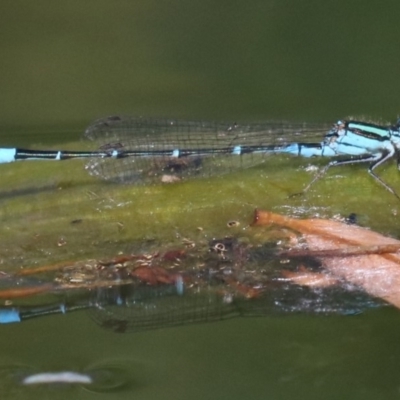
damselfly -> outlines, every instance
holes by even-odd
[[[370,308],[382,305],[376,299],[372,299],[364,292],[355,288],[349,291],[349,286],[343,287],[339,286],[322,291],[305,290],[297,285],[291,285],[275,279],[270,287],[257,298],[235,297],[228,288],[208,286],[191,288],[186,286],[184,291],[180,292],[175,285],[141,286],[127,285],[111,288],[99,288],[90,298],[72,302],[51,303],[42,305],[0,307],[0,324],[20,323],[33,318],[58,314],[68,314],[75,311],[87,310],[91,318],[101,327],[119,333],[145,331],[198,323],[215,322],[233,318],[269,316],[276,314],[296,313],[346,315],[358,314]]]
[[[86,129],[85,137],[94,141],[97,151],[49,151],[18,149],[0,149],[0,164],[17,160],[46,159],[60,160],[75,158],[91,158],[86,167],[90,174],[108,180],[135,183],[153,181],[173,182],[179,179],[222,174],[240,168],[250,167],[263,162],[268,154],[283,153],[306,157],[320,156],[339,158],[328,163],[307,186],[304,191],[325,174],[330,167],[364,162],[370,164],[368,171],[373,178],[399,199],[399,195],[374,172],[375,168],[397,155],[400,148],[400,122],[392,126],[385,126],[351,120],[338,122],[332,125],[279,123],[271,122],[245,125],[195,121],[184,121],[165,119],[149,119],[138,117],[124,117],[114,116],[96,121]]]

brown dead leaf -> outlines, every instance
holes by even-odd
[[[320,219],[296,219],[265,211],[256,211],[254,225],[265,225],[274,224],[294,230],[302,234],[311,255],[314,251],[321,261],[324,268],[332,275],[363,288],[370,295],[381,298],[400,309],[400,249],[400,241],[380,234],[364,228],[335,221]],[[326,252],[329,257],[318,256],[318,252]]]
[[[323,288],[332,286],[338,283],[338,279],[337,278],[324,273],[317,273],[307,270],[304,266],[299,268],[299,271],[295,271],[297,272],[286,270],[282,270],[282,276],[286,279],[295,284],[303,286]]]

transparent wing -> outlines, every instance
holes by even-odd
[[[321,142],[330,126],[325,124],[297,124],[282,122],[257,123],[243,125],[237,124],[161,119],[149,119],[138,117],[111,117],[94,122],[86,131],[85,136],[94,141],[100,150],[116,150],[124,152],[141,152],[141,156],[125,157],[114,159],[92,159],[86,167],[91,174],[107,180],[122,182],[172,181],[187,178],[218,175],[242,168],[246,168],[262,163],[269,154],[274,152],[274,148],[293,142],[307,143],[316,141]],[[239,147],[255,150],[236,155],[233,150]],[[257,148],[265,149],[257,152]]]
[[[174,285],[164,285],[157,288],[148,286],[122,288],[129,290],[121,296],[121,287],[118,291],[105,289],[97,293],[96,306],[89,309],[90,315],[101,327],[122,333],[164,328],[174,326],[215,321],[240,315],[234,304],[214,290],[208,290],[204,288],[198,291],[193,291],[182,294],[178,294]]]

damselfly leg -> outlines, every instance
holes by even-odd
[[[311,181],[301,192],[295,193],[288,197],[293,197],[305,194],[317,181],[324,177],[328,170],[332,167],[355,164],[362,163],[371,163],[368,169],[368,173],[381,185],[398,199],[400,200],[400,197],[393,188],[377,175],[374,171],[377,167],[383,164],[393,157],[395,153],[395,148],[392,149],[394,150],[386,152],[372,155],[365,155],[350,159],[344,160],[336,160],[332,161],[319,171],[315,177]],[[400,159],[398,159],[398,167],[400,170]]]

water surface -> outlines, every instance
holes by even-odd
[[[225,1],[181,2],[95,1],[58,3],[42,0],[32,3],[21,0],[0,6],[2,62],[0,69],[0,145],[81,148],[80,136],[92,120],[108,115],[127,114],[233,121],[278,119],[333,122],[348,115],[382,121],[394,121],[398,113],[399,3],[372,1],[255,1],[241,5]],[[397,310],[383,307],[355,316],[272,315],[264,318],[247,318],[131,334],[118,334],[99,328],[85,311],[43,318],[1,327],[1,388],[5,398],[55,399],[104,397],[154,399],[218,398],[335,399],[394,399],[399,397],[399,316]],[[120,186],[99,182],[86,174],[82,161],[60,163],[40,162],[0,165],[1,270],[8,272],[66,261],[106,257],[156,244],[175,245],[183,238],[208,240],[230,234],[225,224],[231,220],[240,220],[244,235],[251,236],[250,220],[255,207],[291,215],[330,217],[357,213],[359,223],[384,234],[398,237],[399,202],[372,181],[362,165],[333,170],[304,197],[288,200],[288,195],[301,189],[314,175],[307,167],[311,161],[277,157],[258,167],[226,176],[168,185]],[[23,374],[45,371],[75,371],[89,374],[107,369],[120,370],[127,383],[112,389],[112,381],[93,391],[78,385],[29,387],[20,385]],[[398,170],[393,164],[379,170],[383,178],[397,188]]]

